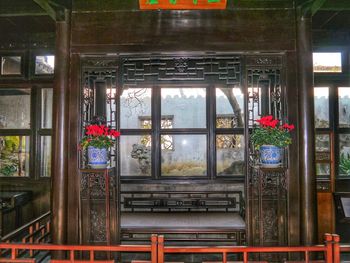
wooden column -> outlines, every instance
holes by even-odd
[[[67,232],[67,182],[68,140],[68,95],[69,91],[68,84],[69,76],[70,32],[70,11],[65,9],[65,17],[64,21],[56,21],[56,40],[55,63],[54,94],[54,99],[53,106],[54,110],[53,119],[53,135],[52,170],[52,188],[51,192],[52,198],[51,204],[52,218],[51,220],[52,224],[51,233],[52,231],[52,242],[56,244],[63,244],[66,242]]]
[[[311,29],[312,23],[311,14],[307,14],[299,12],[297,19],[297,50],[298,62],[299,110],[299,147],[300,187],[300,213],[301,219],[300,226],[301,243],[305,245],[309,245],[317,242],[317,210],[316,184],[315,161],[315,143],[314,114],[313,87],[313,74],[312,51],[312,40]]]

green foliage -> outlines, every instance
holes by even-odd
[[[100,137],[87,136],[82,139],[81,144],[82,148],[84,149],[89,146],[93,146],[93,147],[101,149],[104,148],[108,148],[114,145],[114,141],[113,139],[108,137],[109,136],[98,136]]]
[[[263,145],[274,145],[282,148],[288,146],[292,142],[290,134],[288,130],[278,128],[266,127],[258,127],[253,130],[251,137],[252,142],[256,148],[257,149],[258,149]]]
[[[343,152],[340,157],[339,167],[340,169],[340,173],[345,175],[350,176],[350,155],[349,153],[345,155]]]

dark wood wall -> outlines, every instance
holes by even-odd
[[[228,1],[228,6],[226,10],[216,11],[159,11],[139,11],[137,0],[121,1],[114,1],[74,0],[71,21],[71,51],[69,119],[70,126],[68,180],[68,241],[72,243],[78,243],[78,182],[77,152],[79,115],[80,62],[83,55],[115,56],[121,53],[135,53],[150,52],[154,53],[193,52],[223,52],[272,53],[276,52],[285,54],[285,67],[284,74],[286,79],[287,95],[287,106],[289,121],[297,125],[298,121],[297,86],[296,35],[295,8],[292,0],[252,1],[242,0]],[[290,148],[289,171],[289,205],[290,216],[289,223],[289,244],[299,244],[299,187],[298,142],[297,133],[293,134],[293,144]]]

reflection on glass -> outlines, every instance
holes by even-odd
[[[173,116],[173,128],[206,128],[206,88],[162,88],[161,91],[161,116]]]
[[[162,176],[207,176],[207,154],[206,135],[187,135],[172,135],[173,139],[173,150],[171,151],[163,149],[161,152],[161,158],[162,162],[161,167],[161,172]]]
[[[314,99],[315,119],[315,128],[328,128],[329,126],[329,88],[327,87],[316,87],[318,88],[314,88]]]
[[[151,147],[144,144],[144,136],[121,136],[120,143],[120,150],[121,176],[151,176]]]
[[[19,56],[3,56],[1,60],[1,74],[4,75],[21,75],[21,57]]]
[[[53,95],[53,91],[54,90],[46,88],[48,89],[42,89],[41,96],[42,107],[41,112],[42,112],[41,117],[41,128],[45,128],[48,129],[52,128],[52,109]]]
[[[243,95],[240,88],[216,88],[216,128],[225,128],[244,127],[244,100]]]
[[[350,87],[340,87],[339,89],[338,87],[339,105],[339,127],[344,128],[350,128]]]
[[[339,157],[339,175],[346,176],[350,176],[350,134],[342,134],[340,135],[339,136],[339,150],[340,148]]]
[[[327,52],[324,52],[320,53],[313,53],[313,68],[314,72],[324,72],[337,73],[342,72],[341,53],[339,52],[333,52],[325,53]]]
[[[315,138],[316,150],[316,159],[317,161],[324,160],[330,160],[330,138],[328,134],[324,135],[325,134],[317,134]]]
[[[316,163],[316,175],[322,177],[330,177],[330,164],[328,163]]]
[[[244,175],[244,164],[245,166],[244,157],[244,135],[227,135],[222,134],[216,136],[216,148],[217,174],[220,175],[232,176],[233,175]]]
[[[30,129],[30,90],[18,89],[0,89],[0,129]]]
[[[139,125],[143,126],[142,121],[146,115],[150,120],[151,114],[151,89],[145,88],[125,88],[122,93],[120,100],[120,127],[123,129],[139,129],[140,127]],[[151,128],[151,122],[148,127],[146,128]]]
[[[0,176],[10,177],[23,176],[29,176],[29,158],[30,140],[30,136],[0,136]]]
[[[36,56],[35,59],[35,73],[36,75],[47,74],[53,74],[54,72],[54,64],[55,56],[51,55],[46,55],[48,56]]]
[[[51,175],[51,136],[43,136],[42,135],[40,145],[41,143],[40,150],[41,157],[40,166],[40,176],[43,177],[50,177]]]

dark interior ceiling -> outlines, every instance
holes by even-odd
[[[60,20],[63,8],[72,8],[72,0],[0,0],[0,34],[2,41],[26,41],[30,35],[36,37],[42,35],[54,34],[55,30],[55,20]],[[347,32],[350,36],[350,0],[295,0],[295,5],[311,4],[313,14],[313,26],[314,34],[320,32],[320,35],[326,31],[339,32]],[[240,1],[246,4],[251,2],[251,6],[253,9],[255,0],[228,0],[233,1],[233,5],[239,6]],[[264,1],[271,3],[271,0],[259,0]],[[293,0],[284,0],[289,1],[293,2]]]

